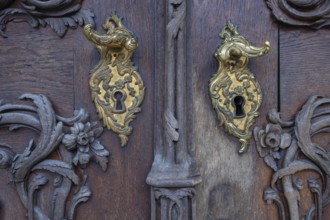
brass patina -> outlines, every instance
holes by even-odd
[[[128,125],[135,117],[135,113],[140,112],[140,106],[144,98],[145,90],[142,80],[136,68],[131,60],[132,55],[138,46],[138,41],[132,32],[128,31],[116,14],[107,19],[103,27],[107,32],[104,34],[96,32],[90,24],[84,26],[84,33],[88,40],[94,43],[100,54],[100,60],[96,67],[91,72],[89,83],[93,102],[94,101],[99,117],[103,122],[104,126],[117,133],[121,141],[121,146],[125,146],[132,131],[132,127]]]
[[[218,48],[215,54],[215,58],[219,61],[219,67],[217,72],[210,81],[209,88],[213,106],[216,111],[220,124],[224,126],[226,132],[238,138],[241,143],[241,147],[238,153],[244,153],[247,149],[249,140],[251,136],[250,126],[254,123],[254,118],[258,116],[258,110],[262,101],[262,95],[260,87],[253,74],[248,68],[248,64],[249,58],[261,56],[268,52],[270,48],[270,43],[266,41],[264,47],[254,47],[242,36],[238,33],[237,28],[230,21],[223,28],[219,36],[225,41]]]

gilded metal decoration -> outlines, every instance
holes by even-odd
[[[241,147],[238,153],[242,153],[247,150],[248,142],[251,136],[250,126],[254,123],[254,119],[258,114],[258,110],[261,104],[262,99],[262,95],[260,87],[253,74],[247,67],[249,58],[261,56],[268,52],[270,48],[270,43],[266,41],[264,47],[254,47],[242,36],[238,33],[237,28],[232,23],[228,22],[226,26],[225,25],[220,33],[220,37],[224,40],[223,44],[219,46],[215,54],[215,58],[219,61],[219,68],[217,72],[210,81],[209,88],[213,106],[216,112],[221,125],[224,125],[225,131],[238,138],[241,143]]]
[[[275,18],[279,21],[283,23],[298,26],[305,26],[317,29],[330,25],[330,18],[329,20],[330,12],[330,0],[265,0],[268,6],[271,10]]]
[[[7,23],[11,21],[24,21],[29,23],[32,27],[36,27],[49,25],[60,37],[64,36],[68,28],[75,28],[79,25],[81,26],[85,24],[94,24],[94,14],[90,10],[86,9],[81,9],[81,5],[83,0],[46,0],[0,0],[0,36],[7,37],[4,32]],[[16,3],[14,8],[7,7],[13,3]]]
[[[129,124],[135,117],[135,113],[140,112],[140,106],[144,98],[145,88],[142,80],[136,68],[131,60],[132,55],[138,46],[138,41],[132,32],[128,31],[116,14],[113,14],[112,17],[108,18],[102,27],[107,31],[104,35],[93,30],[93,25],[89,24],[84,27],[84,31],[86,38],[94,44],[100,53],[100,60],[98,65],[92,70],[89,83],[93,101],[94,101],[99,117],[103,122],[104,126],[117,133],[121,141],[121,146],[125,146],[128,140],[127,136],[131,134],[132,130]]]
[[[90,198],[92,193],[90,187],[86,184],[87,176],[83,171],[92,160],[98,163],[105,172],[107,166],[109,153],[100,142],[98,139],[103,132],[103,128],[95,122],[88,122],[88,115],[85,109],[76,110],[72,118],[66,118],[56,115],[49,100],[44,95],[24,94],[20,99],[28,99],[33,101],[34,106],[17,104],[6,104],[0,103],[0,127],[8,127],[12,131],[22,128],[28,128],[37,131],[40,135],[39,140],[30,140],[23,152],[17,152],[17,149],[7,144],[0,143],[0,168],[9,170],[11,174],[14,185],[21,201],[27,211],[27,217],[29,220],[64,219],[72,220],[77,206],[82,202],[86,202]],[[45,192],[41,204],[38,194]],[[54,190],[49,193],[49,186]],[[47,200],[50,204],[45,204]],[[55,175],[48,175],[51,173]]]
[[[295,120],[289,121],[282,120],[278,112],[274,109],[269,112],[268,117],[270,123],[263,127],[255,127],[253,133],[259,155],[263,158],[265,162],[274,172],[270,185],[264,191],[264,200],[269,204],[275,202],[278,207],[281,220],[287,219],[296,220],[302,219],[311,220],[313,219],[322,220],[322,210],[330,201],[330,153],[327,149],[327,146],[323,146],[317,143],[317,134],[330,132],[330,99],[319,96],[312,96],[295,116]],[[302,200],[308,197],[308,191],[313,201],[310,207],[301,207]]]

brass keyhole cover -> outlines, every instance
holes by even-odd
[[[136,117],[135,114],[141,111],[140,106],[144,98],[145,86],[136,68],[131,60],[132,55],[138,46],[138,41],[134,34],[126,29],[121,20],[115,13],[104,23],[103,28],[108,32],[104,33],[100,33],[94,30],[91,24],[84,26],[84,33],[87,39],[94,44],[100,53],[100,59],[99,63],[91,72],[89,83],[93,101],[94,101],[99,117],[103,122],[104,126],[117,133],[121,141],[121,146],[125,146],[132,131],[132,127],[128,124]]]
[[[215,57],[219,63],[219,68],[210,81],[209,89],[213,107],[216,111],[220,124],[224,126],[226,132],[238,138],[241,143],[241,147],[238,153],[242,153],[247,150],[248,142],[251,137],[251,132],[249,129],[254,122],[254,118],[258,115],[258,110],[261,104],[262,99],[262,95],[260,87],[253,74],[248,68],[248,64],[249,58],[263,55],[269,51],[270,47],[270,43],[266,41],[264,47],[254,47],[242,36],[238,33],[237,28],[229,21],[226,26],[225,25],[220,33],[220,37],[224,40],[215,53]]]

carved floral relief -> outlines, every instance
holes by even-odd
[[[21,201],[27,212],[27,218],[31,220],[35,219],[39,220],[54,219],[73,219],[76,207],[82,202],[86,202],[91,196],[92,192],[87,183],[87,175],[83,172],[90,162],[93,161],[99,164],[104,171],[107,167],[109,152],[98,140],[103,131],[102,127],[96,123],[88,121],[88,114],[84,108],[74,112],[74,116],[70,118],[62,117],[56,114],[49,100],[44,95],[25,94],[20,98],[33,101],[33,105],[7,104],[0,103],[0,127],[7,127],[12,131],[25,128],[34,130],[39,133],[39,140],[31,139],[27,145],[23,152],[18,152],[15,147],[4,143],[0,143],[0,168],[6,169],[10,172],[12,180]],[[51,215],[41,208],[46,204],[38,204],[39,195],[46,186],[53,185],[53,192],[48,194],[42,195],[52,197],[45,201],[52,201],[45,205],[52,210]]]
[[[263,127],[256,127],[254,130],[254,137],[256,141],[257,150],[259,154],[264,160],[267,165],[274,171],[270,185],[264,191],[264,200],[269,204],[274,203],[278,206],[280,219],[288,219],[295,220],[304,219],[308,220],[313,219],[322,220],[322,209],[330,203],[330,154],[326,146],[322,146],[311,139],[316,135],[325,132],[329,132],[330,122],[330,99],[319,96],[312,96],[304,105],[301,110],[297,113],[294,121],[285,121],[281,119],[279,113],[274,110],[270,111],[268,117],[270,123]],[[302,195],[303,190],[308,190],[312,196],[313,202],[305,213],[302,211],[301,202],[305,199]],[[308,172],[308,178],[302,178],[298,175],[308,171],[316,174],[312,176]]]

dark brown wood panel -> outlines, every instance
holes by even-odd
[[[270,170],[260,158],[255,149],[253,140],[250,141],[250,147],[244,155],[237,155],[240,144],[236,139],[229,136],[218,123],[208,92],[208,84],[211,77],[217,70],[218,64],[213,55],[218,45],[222,42],[218,36],[221,29],[229,20],[238,27],[238,32],[247,38],[253,45],[263,45],[266,40],[270,41],[271,47],[269,54],[250,60],[250,68],[259,82],[263,91],[263,100],[257,124],[264,122],[267,113],[270,108],[277,108],[277,77],[278,73],[277,32],[277,24],[271,21],[269,12],[264,1],[208,1],[194,0],[192,4],[191,27],[192,48],[193,86],[194,108],[193,112],[194,118],[193,136],[197,151],[203,179],[202,183],[197,187],[197,219],[278,219],[277,206],[267,205],[263,199],[263,190],[269,183],[271,176]]]
[[[329,29],[314,30],[307,28],[299,28],[282,25],[280,27],[280,91],[280,104],[281,114],[284,119],[291,119],[301,108],[308,98],[314,95],[321,95],[326,97],[330,97],[330,90],[329,86],[330,78],[330,65],[329,61],[330,53],[329,48],[330,40]],[[301,213],[306,213],[307,209],[312,204],[311,194],[306,186],[304,187],[303,195],[304,199],[301,200]],[[329,141],[330,141],[328,133],[321,133],[313,138],[314,141],[329,150]],[[305,181],[313,177],[313,173],[303,172],[300,177]],[[330,209],[326,206],[323,213],[323,219],[327,219],[330,214]]]
[[[23,93],[45,94],[51,99],[52,103],[58,114],[66,116],[71,116],[73,111],[74,91],[74,84],[73,75],[74,51],[69,40],[61,41],[58,36],[46,29],[35,30],[30,28],[26,23],[21,23],[17,24],[9,24],[7,31],[9,38],[0,38],[0,98],[5,103],[32,103],[29,101],[19,101],[18,99]],[[1,210],[0,215],[0,219],[24,219],[26,215],[26,211],[19,198],[14,184],[8,170],[0,169],[1,176],[0,181],[1,188],[0,195]],[[1,128],[0,143],[4,143],[9,144],[14,147],[17,152],[23,152],[31,139],[37,140],[38,136],[36,132],[25,129],[20,129],[14,132],[9,132],[7,128]]]
[[[330,87],[328,86],[330,79],[330,61],[329,63],[330,52],[329,48],[330,40],[329,29],[314,30],[306,28],[297,28],[285,26],[281,26],[280,31],[280,89],[281,109],[282,115],[288,119],[292,117],[301,107],[304,102],[312,95],[317,95],[317,94],[330,97]]]
[[[196,194],[192,200],[196,201],[196,219],[268,219],[272,220],[279,219],[277,205],[267,205],[263,199],[265,187],[269,186],[273,172],[259,155],[251,138],[248,151],[242,155],[237,154],[240,144],[238,140],[228,135],[219,124],[209,96],[209,80],[218,68],[218,63],[213,55],[220,43],[219,32],[228,20],[238,26],[238,32],[254,45],[261,46],[267,39],[271,45],[271,51],[265,56],[251,59],[249,66],[259,82],[263,92],[263,102],[259,111],[260,115],[256,120],[256,125],[261,126],[267,124],[266,115],[271,108],[279,109],[284,119],[291,119],[311,95],[319,94],[330,97],[329,81],[330,77],[329,47],[330,41],[329,29],[314,30],[283,25],[278,25],[264,1],[251,1],[187,0],[187,10],[185,19],[178,17],[175,21],[184,20],[187,36],[186,40],[178,41],[187,43],[187,57],[177,60],[187,60],[187,80],[177,84],[181,86],[173,96],[176,103],[187,94],[187,118],[193,120],[186,123],[188,134],[184,134],[186,127],[173,128],[180,136],[179,141],[174,146],[180,150],[182,140],[187,137],[192,160],[195,148],[203,181],[196,187]],[[111,152],[107,171],[103,172],[98,164],[92,163],[83,171],[88,177],[87,181],[93,193],[89,201],[78,206],[75,219],[150,219],[150,188],[145,181],[152,164],[154,140],[161,140],[168,122],[164,119],[163,114],[166,103],[156,102],[158,96],[171,93],[161,91],[166,85],[167,75],[158,75],[156,82],[155,74],[165,74],[166,41],[167,37],[166,24],[170,21],[165,12],[170,8],[175,11],[182,3],[151,0],[83,0],[82,8],[91,10],[95,15],[96,30],[102,32],[102,23],[115,11],[124,19],[122,23],[138,37],[139,46],[132,58],[146,86],[146,95],[136,119],[131,124],[134,129],[126,147],[122,148],[116,134],[106,129],[100,139],[101,143]],[[9,103],[24,103],[16,99],[23,93],[38,93],[47,95],[53,104],[56,113],[68,117],[72,115],[74,109],[87,108],[92,122],[98,120],[95,108],[90,97],[89,84],[89,72],[99,62],[99,55],[95,47],[86,39],[80,27],[75,30],[69,29],[64,38],[59,38],[50,27],[35,29],[24,23],[9,23],[6,30],[7,38],[0,38],[0,98]],[[26,219],[26,210],[21,203],[10,175],[6,170],[0,169],[0,219]],[[9,143],[22,153],[31,138],[37,139],[39,133],[23,129],[10,133],[6,128],[0,128],[0,143]],[[313,200],[306,186],[300,194],[304,197],[301,203],[301,211],[306,211]],[[330,139],[322,133],[313,139],[327,147]],[[323,214],[325,220],[330,214],[328,207]],[[300,174],[301,178],[308,178],[312,173]],[[51,186],[44,189],[43,193],[50,193]],[[37,197],[46,204],[46,196]],[[156,144],[160,149],[166,145],[160,142]],[[175,50],[184,48],[181,44]],[[175,113],[173,117],[182,120]],[[172,215],[177,216],[174,209]]]
[[[112,12],[116,11],[119,16],[124,18],[123,24],[138,37],[139,46],[133,57],[133,61],[138,68],[146,88],[146,95],[141,107],[142,111],[132,123],[133,134],[129,136],[128,145],[124,148],[120,147],[120,142],[116,135],[112,132],[105,130],[100,140],[111,153],[109,160],[108,170],[104,173],[99,166],[91,163],[85,171],[88,176],[87,180],[93,194],[90,200],[78,207],[75,219],[150,219],[150,189],[145,180],[150,169],[153,157],[153,89],[155,68],[154,63],[155,27],[155,1],[110,1],[106,0],[98,1],[85,0],[82,8],[90,8],[96,16],[96,29],[102,32],[102,25],[107,17],[111,16]],[[87,108],[90,116],[94,120],[98,120],[96,112],[90,96],[88,81],[90,70],[98,63],[99,55],[95,47],[85,39],[81,28],[74,30],[69,30],[62,40],[49,28],[34,29],[24,22],[19,24],[13,23],[8,24],[6,31],[8,38],[0,40],[0,65],[0,98],[12,103],[16,101],[19,95],[26,92],[45,94],[50,98],[57,112],[66,116],[72,115],[74,109]],[[2,177],[0,183],[7,186],[0,191],[1,219],[24,219],[26,212],[21,204],[9,177],[5,170],[1,170]],[[22,149],[25,149],[29,137],[35,134],[31,133],[23,133],[24,138],[18,140]],[[16,207],[6,201],[11,198]],[[11,139],[15,135],[11,135],[7,139]],[[0,142],[7,140],[2,138]],[[5,131],[4,136],[9,134]]]
[[[99,167],[92,166],[87,171],[94,194],[89,203],[87,203],[78,208],[77,219],[150,219],[150,188],[145,182],[148,173],[151,167],[153,156],[153,110],[154,96],[153,98],[155,68],[154,64],[155,54],[154,48],[155,42],[155,7],[156,2],[151,0],[145,1],[104,1],[99,2],[86,1],[86,8],[92,8],[96,16],[97,30],[102,31],[101,26],[107,17],[111,16],[111,14],[115,9],[119,16],[124,18],[123,24],[138,37],[139,42],[139,46],[132,58],[134,63],[138,68],[140,75],[144,81],[146,89],[146,93],[145,98],[141,106],[142,112],[138,113],[136,119],[132,122],[133,132],[129,137],[128,145],[124,148],[120,147],[119,140],[116,134],[106,130],[103,134],[101,141],[111,151],[110,161],[107,172],[103,173]],[[87,88],[89,77],[89,71],[97,64],[99,57],[97,50],[81,33],[77,37],[77,41],[75,41],[75,62],[74,66],[75,90],[75,107],[87,106],[93,119],[97,119],[94,105],[90,98],[90,92]]]
[[[73,107],[72,105],[74,98],[73,88],[74,84],[73,78],[74,60],[74,49],[70,40],[60,40],[60,38],[47,30],[44,29],[40,31],[34,30],[31,31],[27,30],[28,25],[25,23],[19,23],[14,26],[10,24],[7,31],[10,38],[0,38],[0,67],[0,80],[1,84],[0,91],[1,96],[5,101],[10,102],[16,101],[23,93],[28,93],[45,94],[51,99],[55,107],[60,114],[72,114]]]

